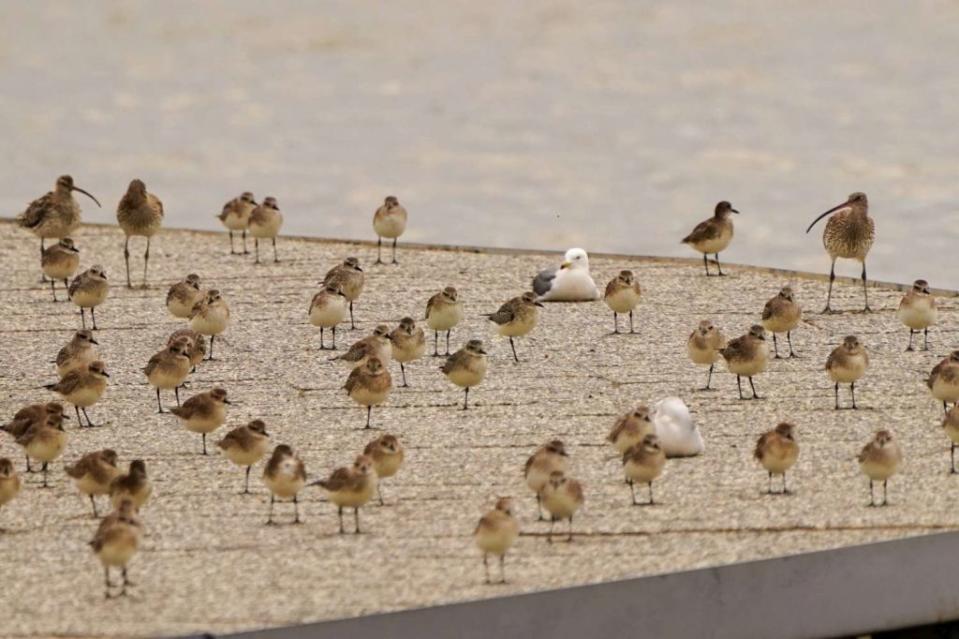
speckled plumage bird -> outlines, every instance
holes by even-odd
[[[737,383],[740,400],[745,399],[742,394],[741,377],[746,376],[749,380],[753,395],[751,399],[762,399],[756,392],[753,380],[754,376],[766,370],[768,359],[768,346],[765,339],[765,330],[762,326],[754,325],[747,334],[729,342],[725,348],[721,349],[720,353],[726,361],[728,370],[737,376]]]
[[[727,248],[733,238],[734,228],[730,214],[740,214],[728,201],[721,201],[716,204],[713,217],[698,224],[689,235],[684,238],[681,242],[691,246],[702,254],[707,277],[711,275],[708,268],[708,254],[714,254],[718,270],[718,275],[723,276],[719,259],[719,253]]]
[[[390,339],[392,350],[392,358],[400,364],[403,383],[401,387],[408,387],[405,371],[405,364],[420,358],[426,353],[426,341],[423,329],[417,326],[413,318],[403,317],[399,326],[391,332]]]
[[[319,485],[326,490],[330,502],[337,506],[340,534],[344,534],[343,513],[343,508],[353,508],[354,512],[355,534],[361,534],[358,509],[367,504],[372,498],[378,484],[378,478],[373,466],[373,460],[365,455],[359,455],[351,467],[341,467],[334,470],[328,478],[319,480],[310,485]]]
[[[393,239],[393,249],[392,264],[398,264],[396,254],[397,240],[403,233],[406,227],[408,216],[406,209],[401,205],[395,196],[387,196],[383,204],[374,212],[373,226],[378,238],[378,256],[375,264],[383,264],[381,257],[382,238]]]
[[[148,476],[145,462],[139,458],[130,462],[128,472],[117,476],[110,484],[110,499],[114,508],[119,508],[124,500],[130,499],[137,509],[141,509],[146,503],[152,494],[152,484]]]
[[[109,495],[111,483],[121,472],[117,466],[117,453],[111,449],[98,450],[84,455],[73,464],[65,467],[65,473],[72,478],[80,493],[88,497],[90,501],[94,518],[99,517],[95,497],[99,495]]]
[[[535,293],[530,291],[506,301],[495,313],[486,315],[490,321],[494,322],[500,335],[508,337],[515,363],[519,362],[514,343],[514,337],[524,336],[533,330],[538,322],[538,308],[544,307],[542,303],[538,301]]]
[[[468,410],[468,400],[470,388],[480,384],[485,377],[488,367],[487,356],[482,341],[473,339],[468,341],[465,346],[448,357],[440,369],[452,383],[464,389],[464,399],[463,410]]]
[[[242,231],[243,254],[249,254],[246,243],[247,231],[251,213],[257,206],[253,193],[244,191],[241,195],[227,202],[223,207],[220,214],[216,216],[228,230],[230,241],[231,255],[238,254],[234,249],[234,231]]]
[[[869,312],[866,264],[866,258],[875,238],[875,225],[868,213],[868,197],[862,192],[851,193],[846,201],[824,212],[813,221],[807,229],[807,234],[820,219],[833,214],[826,225],[823,235],[823,244],[831,259],[830,281],[824,313],[832,312],[831,305],[831,294],[835,277],[835,263],[838,258],[859,260],[862,265],[862,279],[865,302],[864,311]]]
[[[353,369],[343,387],[354,402],[367,408],[366,429],[370,428],[372,407],[383,404],[387,399],[392,388],[392,378],[380,359],[371,355],[364,364]]]
[[[869,364],[868,353],[860,341],[856,336],[847,336],[841,345],[837,347],[831,352],[826,361],[825,368],[830,378],[834,382],[835,394],[835,409],[840,410],[839,395],[839,383],[849,383],[852,401],[852,410],[857,408],[855,397],[855,383],[863,377]]]
[[[936,399],[943,402],[944,411],[948,411],[948,403],[959,404],[959,350],[956,350],[937,364],[932,370],[927,381],[927,386]]]
[[[129,254],[129,240],[131,236],[141,236],[146,238],[146,247],[144,255],[144,266],[143,285],[146,289],[150,243],[152,237],[160,230],[164,215],[163,204],[156,196],[148,192],[143,181],[135,178],[130,183],[126,192],[119,202],[117,209],[117,220],[126,237],[124,247],[124,255],[126,267],[127,287],[132,288],[130,276]]]
[[[65,290],[69,288],[69,280],[76,272],[80,264],[79,252],[71,238],[67,237],[61,239],[55,244],[43,250],[41,258],[41,269],[44,275],[49,278],[54,302],[58,301],[56,295],[55,284],[57,280],[63,281]]]
[[[100,358],[96,347],[98,343],[91,331],[83,329],[76,332],[71,340],[59,350],[55,362],[58,374],[62,378],[72,371],[85,367]]]
[[[97,360],[83,367],[75,369],[66,374],[57,383],[45,385],[44,388],[60,394],[66,401],[74,405],[79,426],[84,426],[80,416],[81,411],[87,422],[87,427],[95,427],[85,410],[97,403],[106,391],[109,377],[103,361]]]
[[[262,420],[254,419],[246,425],[234,429],[227,433],[217,444],[227,458],[234,464],[246,468],[245,474],[244,489],[241,494],[249,494],[249,477],[252,465],[258,462],[268,451],[270,439],[265,424]]]
[[[72,193],[77,191],[87,196],[100,206],[99,202],[92,194],[74,185],[72,176],[64,175],[57,179],[54,190],[32,201],[16,220],[19,226],[28,230],[41,239],[40,253],[42,258],[45,240],[53,238],[60,239],[69,235],[78,228],[81,222],[81,210]]]
[[[200,288],[200,279],[198,275],[194,273],[190,273],[183,280],[172,285],[168,290],[166,301],[166,306],[170,313],[175,317],[183,319],[188,319],[192,312],[193,306],[203,298],[203,294]]]
[[[226,419],[226,406],[231,403],[228,399],[226,390],[216,386],[212,390],[195,395],[185,401],[182,406],[171,408],[169,412],[179,418],[187,430],[201,434],[202,444],[202,454],[207,456],[206,436],[224,424]]]
[[[109,293],[109,284],[104,267],[100,265],[95,265],[76,276],[71,282],[68,288],[68,293],[70,300],[81,309],[81,325],[85,330],[85,310],[90,309],[93,330],[98,330],[95,318],[95,308],[105,301]]]

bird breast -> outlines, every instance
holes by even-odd
[[[827,251],[832,258],[840,258],[864,260],[870,249],[875,237],[875,230],[873,220],[864,214],[851,211],[842,211],[832,216],[827,223],[823,236],[823,242]]]

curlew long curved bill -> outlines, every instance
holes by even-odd
[[[811,223],[807,229],[806,233],[809,233],[816,223],[825,217],[836,211],[846,207],[850,204],[848,200],[826,211],[820,215]]]
[[[94,201],[98,206],[98,207],[102,208],[102,206],[98,200],[91,194],[83,189],[75,186],[70,189],[82,193]]]

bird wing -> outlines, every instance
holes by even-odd
[[[43,220],[47,211],[50,206],[53,193],[50,192],[31,202],[26,209],[18,216],[17,220],[20,226],[26,228],[33,228],[39,225]]]
[[[348,393],[352,392],[356,388],[359,383],[359,380],[363,372],[358,368],[352,370],[345,383],[343,387]]]
[[[338,491],[348,486],[352,478],[352,474],[349,468],[345,467],[342,467],[335,470],[328,479],[320,483],[321,486],[330,491]]]
[[[440,368],[443,373],[447,374],[463,362],[467,355],[461,351],[457,351],[447,357],[445,363]]]
[[[79,274],[70,283],[68,290],[68,296],[72,298],[76,292],[80,287],[82,283],[82,279],[83,273]]]
[[[719,229],[710,219],[702,222],[697,225],[689,235],[682,240],[683,243],[693,243],[716,238],[720,234]]]
[[[496,312],[489,315],[488,318],[495,323],[500,325],[510,323],[516,316],[516,305],[515,300],[510,300],[502,305]]]
[[[772,434],[768,432],[760,436],[757,442],[754,452],[754,457],[758,460],[762,460],[762,452]]]
[[[773,315],[775,311],[775,303],[777,298],[773,298],[766,303],[763,310],[762,315],[762,319],[766,320],[770,319]]]
[[[425,319],[428,319],[434,306],[438,303],[439,298],[441,297],[442,293],[438,293],[429,298],[426,306]]]
[[[547,269],[539,272],[532,280],[532,288],[535,293],[540,296],[545,295],[550,289],[557,274],[557,269]]]
[[[82,372],[77,370],[76,370],[69,373],[58,382],[50,387],[51,389],[63,395],[68,395],[74,391],[80,385]]]

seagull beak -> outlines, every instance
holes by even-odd
[[[567,261],[565,261],[561,264],[560,269],[566,269],[570,267],[571,266],[571,262]]]
[[[71,190],[82,193],[91,199],[96,203],[98,207],[103,208],[99,202],[93,195],[81,188],[74,186]]]
[[[828,210],[820,215],[811,223],[807,229],[806,233],[808,233],[818,221],[832,213],[838,210],[847,206],[849,202],[848,200]]]

